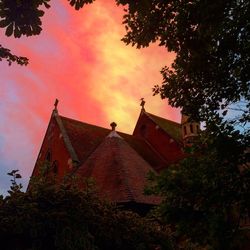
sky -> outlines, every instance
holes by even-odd
[[[176,121],[180,121],[180,115],[179,110],[169,107],[166,100],[161,100],[159,96],[152,96],[152,86],[161,83],[160,69],[165,65],[170,66],[175,56],[164,48],[160,47],[155,44],[148,48],[139,50],[129,45],[125,45],[121,40],[125,32],[122,22],[123,9],[116,6],[114,0],[97,0],[94,4],[85,6],[81,11],[75,11],[66,0],[52,1],[51,9],[47,10],[43,18],[43,30],[42,35],[17,39],[5,37],[3,28],[0,32],[0,40],[3,47],[8,47],[15,54],[29,58],[29,66],[21,66],[13,64],[9,66],[7,62],[0,62],[0,194],[5,194],[10,185],[10,179],[6,173],[14,169],[19,169],[22,176],[22,182],[25,190],[35,163],[50,117],[55,99],[59,99],[58,110],[61,115],[107,128],[113,120],[118,124],[117,130],[131,134],[140,112],[140,98],[144,96],[146,111]]]

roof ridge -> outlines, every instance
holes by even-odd
[[[64,116],[60,115],[61,118],[69,120],[80,123],[87,125],[89,125],[95,127],[104,129],[109,130],[111,129],[106,128],[96,125],[85,122],[71,118]]]
[[[181,126],[181,123],[176,122],[165,118],[163,117],[158,116],[147,112],[144,112],[148,115],[151,116],[156,116],[154,117],[159,118],[167,121],[175,124],[179,126]],[[152,117],[150,118],[154,119]]]
[[[65,144],[67,149],[68,149],[69,153],[72,158],[73,162],[77,162],[79,164],[80,162],[78,157],[73,147],[69,137],[65,128],[61,119],[61,116],[56,113],[54,116],[57,123],[62,134],[64,141]]]
[[[108,131],[112,131],[108,128],[103,127],[96,125],[92,124],[77,120],[76,119],[70,118],[63,116],[60,115],[61,118],[66,119],[80,123],[86,125],[98,128],[104,129]],[[115,131],[119,134],[120,134],[132,136],[133,135],[123,132],[119,131]]]

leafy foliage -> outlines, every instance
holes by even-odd
[[[42,29],[41,26],[42,23],[40,18],[44,15],[44,11],[39,8],[42,6],[48,8],[51,6],[47,3],[51,0],[28,0],[24,1],[16,0],[1,0],[0,5],[0,18],[1,16],[0,27],[2,28],[6,28],[5,35],[10,36],[14,35],[15,38],[19,38],[23,35],[29,36],[41,34],[40,33]]]
[[[19,38],[24,35],[27,36],[39,35],[42,29],[41,24],[42,26],[41,18],[44,14],[44,12],[41,8],[43,5],[46,9],[50,7],[49,2],[51,0],[24,0],[26,1],[18,0],[0,0],[0,28],[5,28],[5,35],[9,37],[14,36],[15,38]],[[9,49],[4,48],[0,44],[0,60],[6,59],[9,63],[10,66],[12,62],[16,62],[20,65],[28,65],[28,59],[24,57],[20,57],[12,54]]]
[[[146,218],[143,218],[132,212],[122,210],[113,205],[98,199],[92,190],[81,190],[76,186],[66,183],[59,185],[51,178],[47,178],[43,176],[34,177],[28,191],[25,194],[18,189],[11,188],[10,196],[0,198],[0,234],[1,246],[5,249],[75,249],[154,249],[161,246],[165,249],[172,249],[169,230],[164,230],[155,222]],[[16,170],[9,173],[14,179],[19,177]],[[14,186],[18,185],[14,180]]]
[[[223,110],[222,114],[225,115],[231,104],[244,100],[245,104],[241,110],[241,117],[236,122],[249,122],[250,118],[249,114],[250,108],[249,102],[250,98],[249,88],[250,56],[249,38],[250,30],[249,26],[250,6],[249,1],[238,0],[222,1],[188,1],[184,0],[180,1],[144,0],[139,1],[125,0],[116,0],[116,4],[126,6],[123,24],[128,32],[122,40],[127,44],[135,45],[139,48],[148,46],[153,42],[159,42],[159,44],[176,53],[176,58],[171,68],[164,67],[161,72],[163,76],[162,86],[156,85],[154,89],[155,94],[160,93],[162,98],[167,98],[171,106],[184,108],[185,112],[200,120],[207,120],[207,113]],[[22,35],[36,35],[41,33],[41,18],[45,13],[40,7],[49,8],[49,0],[29,0],[25,1],[13,0],[1,0],[0,5],[0,27],[6,28],[6,35],[18,37]],[[94,3],[94,0],[67,0],[77,11],[86,4]]]
[[[73,6],[76,10],[78,10],[84,6],[86,4],[90,4],[94,2],[96,0],[68,0],[68,1],[72,7]]]
[[[8,61],[9,65],[10,65],[14,62],[16,62],[20,65],[27,65],[28,63],[28,59],[25,57],[19,57],[15,55],[12,54],[9,49],[5,48],[0,45],[0,61],[2,61],[4,59]]]
[[[192,239],[192,241],[203,245],[212,247],[212,249],[239,249],[240,245],[245,243],[243,238],[246,236],[246,230],[242,228],[244,219],[249,218],[250,212],[250,176],[249,159],[250,153],[246,151],[246,145],[241,134],[235,134],[234,130],[225,124],[223,132],[218,128],[208,129],[203,135],[200,142],[199,147],[193,148],[193,153],[187,158],[176,165],[167,169],[159,176],[150,176],[156,183],[149,188],[148,192],[162,195],[164,199],[157,212],[159,217],[164,221],[173,225],[176,229],[178,234]],[[211,135],[212,131],[216,134]]]
[[[5,34],[7,37],[14,36],[15,38],[19,38],[22,36],[28,36],[39,35],[42,30],[42,22],[41,18],[43,17],[45,12],[43,8],[47,9],[50,8],[50,0],[0,0],[0,28],[5,28]],[[0,45],[0,61],[6,59],[9,63],[10,66],[14,61],[20,65],[28,65],[28,59],[24,57],[17,56],[12,54],[9,49],[5,48]],[[95,0],[68,0],[71,6],[78,10],[86,4],[92,3]]]
[[[9,173],[7,174],[10,176],[12,176],[11,182],[12,184],[9,191],[8,191],[10,195],[13,194],[14,194],[21,191],[22,187],[22,184],[17,184],[16,179],[20,179],[21,177],[21,176],[18,172],[20,171],[18,170],[13,170]]]
[[[141,1],[117,0],[117,2],[123,5],[127,5],[127,13],[124,17],[124,23],[127,30],[127,35],[122,39],[125,43],[135,45],[139,48],[148,46],[153,42],[159,42],[159,44],[176,53],[176,58],[171,68],[164,67],[161,72],[163,76],[163,82],[161,86],[156,86],[154,89],[155,94],[160,93],[162,98],[168,98],[169,102],[171,106],[184,108],[185,112],[192,115],[199,120],[208,120],[207,112],[222,110],[227,110],[231,104],[243,100],[247,101],[244,110],[244,120],[249,122],[250,100],[249,86],[250,80],[250,48],[249,44],[250,36],[250,28],[249,24],[250,10],[250,2],[241,0],[219,1],[215,0],[209,1],[177,1],[145,0]]]

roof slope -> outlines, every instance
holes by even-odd
[[[98,146],[111,131],[108,129],[89,124],[61,116],[60,117],[73,147],[81,163],[83,163],[94,151]],[[145,159],[150,165],[156,169],[166,164],[150,147],[143,139],[137,138],[131,135],[119,132],[119,135],[123,137],[125,141]]]
[[[182,142],[181,125],[182,124],[176,123],[178,122],[171,121],[155,115],[151,114],[147,112],[145,112],[152,120],[168,134],[175,140],[180,143]]]
[[[112,136],[110,137],[106,137],[103,141],[76,172],[77,175],[81,177],[92,177],[95,179],[100,196],[107,198],[112,201],[120,203],[127,202],[134,202],[148,204],[157,204],[160,202],[160,198],[155,196],[147,196],[143,195],[143,191],[147,182],[146,176],[148,172],[153,170],[149,164],[122,138],[118,136]]]

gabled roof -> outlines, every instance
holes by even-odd
[[[180,143],[182,142],[181,124],[177,123],[178,122],[171,121],[161,117],[151,114],[147,112],[143,112],[152,120],[162,129],[168,134],[176,141]]]
[[[159,204],[161,198],[154,196],[146,196],[142,194],[147,183],[146,175],[151,171],[163,169],[167,165],[166,161],[144,138],[114,131],[115,127],[112,126],[112,130],[89,124],[65,117],[59,115],[55,105],[46,134],[47,135],[50,127],[55,127],[54,124],[58,124],[56,138],[60,132],[59,138],[63,137],[64,147],[64,153],[68,151],[74,167],[71,173],[73,175],[77,175],[81,178],[86,177],[93,177],[96,181],[100,196],[104,196],[112,201],[120,203],[135,203],[145,205]],[[155,124],[157,124],[176,140],[178,140],[180,135],[180,124],[156,116],[143,111]],[[61,152],[57,151],[57,157],[61,157]],[[68,170],[68,164],[65,168]]]
[[[89,157],[110,132],[110,130],[108,129],[93,125],[82,122],[61,116],[60,117],[62,122],[69,139],[74,149],[81,164]],[[127,143],[153,167],[156,169],[163,165],[167,165],[165,161],[159,158],[159,157],[144,140],[139,138],[135,138],[134,136],[123,133],[118,132],[120,136],[122,136]]]
[[[97,187],[100,196],[107,198],[118,203],[132,202],[148,204],[159,204],[161,198],[154,196],[146,196],[142,194],[147,183],[146,177],[149,171],[154,171],[150,165],[121,137],[117,135],[115,131],[111,131],[110,136],[105,137],[103,141],[94,151],[76,172],[79,177],[92,177],[95,179]]]

